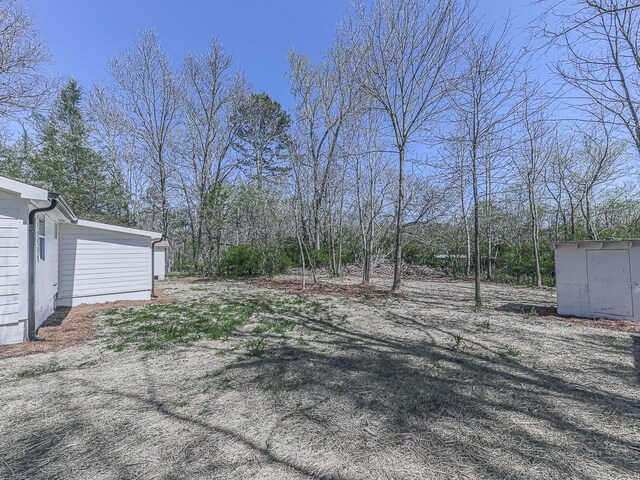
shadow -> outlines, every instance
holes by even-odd
[[[59,307],[41,324],[40,328],[58,327],[62,325],[62,324],[68,316],[71,311],[71,307]]]
[[[8,467],[27,478],[65,478],[64,464],[79,461],[64,449],[67,444],[82,446],[100,466],[94,471],[111,472],[113,478],[159,478],[196,477],[193,468],[198,468],[198,478],[239,478],[250,459],[258,474],[266,467],[273,478],[292,476],[324,480],[365,478],[558,478],[632,478],[640,468],[640,446],[634,430],[640,421],[640,402],[629,389],[610,389],[591,380],[600,364],[581,365],[570,353],[539,366],[525,358],[504,356],[495,337],[465,337],[466,351],[451,347],[458,332],[422,316],[385,310],[373,323],[360,323],[332,317],[330,313],[297,316],[306,344],[273,336],[262,356],[248,356],[239,351],[225,361],[211,354],[211,345],[191,345],[183,358],[170,351],[140,355],[136,352],[108,358],[134,378],[129,382],[99,375],[72,375],[55,392],[48,392],[44,380],[39,386],[45,394],[41,401],[47,409],[62,407],[53,424],[39,430],[30,423],[20,441],[11,444],[0,435],[0,447],[18,452],[5,457]],[[145,467],[127,466],[132,457],[125,447],[149,442],[157,434],[167,458],[153,464],[175,476],[156,475]],[[635,370],[617,378],[617,384],[628,383],[631,375],[640,380],[640,336],[634,336],[616,353],[634,358]],[[596,350],[612,337],[591,333],[581,350]],[[315,467],[322,453],[339,458],[335,462]],[[615,368],[614,358],[601,363],[606,372]],[[218,388],[223,378],[234,386],[225,391]],[[189,408],[176,405],[176,398],[194,403]],[[185,355],[193,355],[197,363],[188,364]],[[234,415],[248,422],[233,424]],[[300,452],[313,451],[312,459]],[[188,365],[198,373],[186,371]]]
[[[496,307],[495,310],[503,312],[523,314],[532,314],[545,317],[550,316],[558,316],[556,307],[541,305],[518,303],[506,303],[506,304]]]
[[[640,336],[635,335],[632,337],[633,345],[633,351],[634,365],[638,382],[640,385]]]

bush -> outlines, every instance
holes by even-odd
[[[223,255],[220,264],[221,272],[223,276],[238,277],[247,277],[259,275],[261,272],[261,260],[259,252],[252,245],[240,245],[233,246],[226,250]]]
[[[263,275],[273,275],[286,272],[292,266],[292,262],[288,255],[280,249],[276,247],[271,247],[259,250],[250,245],[239,245],[231,247],[224,252],[220,264],[221,275],[229,277],[247,277]]]
[[[272,247],[263,250],[259,252],[261,259],[261,273],[270,276],[288,271],[292,267],[293,262],[285,252],[278,248]]]

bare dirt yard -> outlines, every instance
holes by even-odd
[[[271,282],[167,282],[162,289],[174,301],[110,308],[95,317],[95,338],[61,350],[0,358],[0,479],[250,479],[474,479],[485,478],[628,479],[640,477],[640,334],[631,324],[615,330],[601,322],[567,321],[553,317],[554,291],[485,285],[487,303],[479,312],[474,308],[472,283],[441,280],[406,281],[403,295],[386,295],[375,289],[348,286],[358,279],[322,280],[342,284],[301,295],[291,285],[290,276]],[[388,286],[388,279],[377,279],[378,286]]]

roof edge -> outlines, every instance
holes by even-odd
[[[123,233],[140,236],[147,237],[151,239],[162,239],[162,234],[158,232],[149,231],[127,227],[125,227],[97,222],[82,219],[78,219],[76,223],[79,226]]]
[[[71,208],[61,195],[53,193],[49,193],[49,200],[56,200],[57,203],[56,207],[64,216],[66,218],[72,223],[76,223],[78,221],[78,217],[75,214]]]
[[[45,201],[49,199],[49,193],[47,190],[14,180],[7,177],[0,176],[0,190],[10,191],[10,193],[19,194],[21,198],[31,200],[38,200]]]

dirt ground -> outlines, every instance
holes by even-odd
[[[142,351],[129,345],[122,352],[107,349],[108,330],[101,328],[107,317],[97,315],[95,339],[61,350],[0,359],[0,478],[17,479],[239,479],[441,479],[517,478],[522,479],[632,479],[640,473],[640,335],[631,331],[619,331],[553,317],[554,291],[485,285],[486,307],[474,311],[472,283],[436,280],[406,281],[403,296],[336,294],[357,279],[312,295],[322,306],[312,317],[300,314],[299,325],[284,333],[256,333],[247,325],[224,340],[176,344],[158,351]],[[165,282],[163,289],[178,302],[265,300],[291,295],[287,277],[275,285],[239,282]],[[259,337],[266,345],[261,355],[248,355],[245,346]]]
[[[37,335],[46,341],[35,341],[3,346],[0,346],[0,359],[40,353],[52,352],[84,344],[95,338],[95,318],[99,313],[109,309],[143,305],[149,302],[141,301],[120,301],[100,304],[81,305],[71,308],[58,308],[38,330]],[[151,301],[162,304],[173,300],[158,288],[159,295]],[[155,281],[160,285],[162,282]]]

